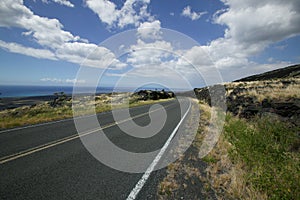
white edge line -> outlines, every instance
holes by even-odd
[[[189,107],[189,108],[175,128],[162,148],[155,158],[149,166],[146,171],[143,175],[141,179],[140,179],[132,190],[126,200],[134,200],[137,196],[140,191],[143,187],[147,180],[150,176],[153,171],[153,170],[159,161],[169,145],[171,141],[175,135],[181,124],[187,115],[191,107],[191,101]]]

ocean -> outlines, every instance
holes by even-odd
[[[0,85],[0,98],[9,97],[26,97],[41,96],[45,96],[52,95],[55,93],[63,92],[66,94],[71,95],[73,91],[73,87],[71,86],[24,86]],[[109,93],[113,91],[113,87],[98,87],[96,91],[96,93]],[[91,94],[94,90],[90,87],[83,87],[81,88],[80,89],[80,93],[84,93]],[[117,92],[122,92],[122,90],[121,90]]]
[[[71,95],[73,91],[73,86],[22,86],[4,85],[0,85],[0,98],[11,97],[26,97],[43,96],[47,96],[52,95],[55,93],[63,92],[68,95]],[[164,89],[166,91],[170,91],[170,90],[166,88],[152,87],[145,87],[135,88],[126,87],[115,89],[112,87],[97,87],[96,92],[97,94],[101,93],[122,92],[127,92],[138,91],[143,89],[156,90],[160,90]],[[77,90],[79,93],[88,94],[93,94],[93,88],[91,87],[82,87]],[[187,91],[187,89],[174,89],[176,90],[171,90],[175,92]]]

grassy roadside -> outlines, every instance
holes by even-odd
[[[14,128],[15,127],[35,124],[53,121],[60,120],[73,117],[72,100],[64,101],[61,105],[54,107],[48,102],[31,107],[29,106],[23,106],[15,109],[5,110],[0,112],[0,129]],[[106,95],[102,95],[95,98],[95,112],[99,113],[112,110],[118,108],[124,108],[128,106],[133,107],[161,102],[166,101],[172,100],[174,98],[167,99],[140,101],[135,98],[130,100],[126,102],[120,101],[121,103],[112,107],[111,102],[111,97]],[[76,114],[81,115],[92,114],[89,109],[87,113],[87,104],[91,104],[93,101],[88,102],[87,101],[80,105],[79,104],[81,110]]]
[[[224,129],[217,143],[209,154],[202,159],[198,156],[201,151],[203,141],[209,133],[209,122],[211,118],[211,108],[207,103],[200,102],[199,107],[201,112],[198,130],[193,142],[188,151],[175,162],[171,164],[167,167],[167,175],[158,186],[158,199],[198,199],[245,199],[249,200],[258,199],[285,199],[293,200],[300,199],[300,139],[298,133],[300,132],[299,127],[283,122],[272,116],[265,116],[248,119],[244,119],[234,116],[230,112],[226,114]]]
[[[208,175],[208,180],[221,199],[300,199],[300,157],[299,148],[300,140],[298,135],[299,128],[270,117],[270,116],[257,117],[247,120],[235,117],[228,113],[226,116],[226,121],[223,133],[214,149],[203,159],[208,165],[206,171]]]
[[[224,84],[226,93],[227,111],[225,119],[225,124],[217,143],[211,151],[202,159],[200,155],[203,150],[202,145],[206,143],[205,139],[210,137],[214,132],[214,126],[209,126],[210,120],[215,121],[212,112],[218,109],[209,106],[210,101],[209,90],[215,88],[198,88],[194,90],[199,101],[200,114],[200,121],[197,134],[190,148],[193,151],[187,151],[184,156],[168,166],[167,175],[158,187],[158,199],[234,199],[249,200],[255,199],[296,200],[300,199],[300,123],[299,119],[300,97],[300,83],[299,70],[282,78],[277,78],[229,83]],[[197,194],[213,190],[213,194],[202,198],[198,198]]]

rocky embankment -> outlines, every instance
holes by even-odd
[[[227,110],[235,115],[245,118],[250,118],[259,115],[271,115],[284,121],[286,120],[300,127],[300,65],[295,65],[285,68],[276,70],[262,74],[249,77],[230,83],[224,84],[226,95]],[[194,90],[196,95],[199,99],[211,104],[211,98],[209,94],[217,90],[220,85],[210,86],[212,87],[198,88]]]
[[[262,99],[259,98],[259,96],[248,94],[249,89],[242,87],[238,87],[228,94],[227,99],[227,106],[228,110],[234,114],[244,118],[250,118],[256,115],[272,115],[282,120],[287,120],[299,126],[300,124],[300,99],[297,95],[293,96],[288,96],[285,98],[276,98],[276,96],[273,98],[266,97]],[[284,91],[286,88],[283,87],[282,90]]]

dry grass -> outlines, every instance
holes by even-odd
[[[215,147],[203,160],[209,164],[206,170],[207,174],[208,180],[218,195],[218,199],[243,199],[247,200],[260,199],[267,199],[267,195],[256,191],[251,184],[245,180],[247,173],[245,170],[245,166],[242,162],[238,161],[233,163],[229,156],[229,152],[231,151],[232,145],[221,135],[218,142]]]
[[[285,100],[289,98],[300,98],[300,78],[288,78],[290,79],[274,80],[262,81],[240,82],[226,83],[225,85],[227,90],[226,93],[227,97],[235,88],[239,88],[244,90],[243,92],[238,95],[243,95],[255,97],[257,98],[260,103],[263,99],[279,99]]]
[[[299,199],[299,192],[300,171],[299,166],[299,152],[291,150],[293,146],[299,145],[299,139],[296,135],[298,129],[271,118],[256,118],[249,121],[235,117],[228,114],[226,120],[224,131],[215,147],[203,160],[207,162],[208,166],[206,170],[208,175],[208,179],[211,185],[219,195],[219,199]]]
[[[273,115],[266,115],[258,116],[250,120],[241,119],[227,114],[227,118],[224,131],[215,147],[203,160],[208,163],[207,174],[211,185],[219,195],[219,199],[299,199],[300,194],[299,185],[300,182],[299,153],[300,140],[296,133],[299,133],[299,127],[295,127],[287,122],[282,122]],[[229,96],[234,90],[234,98],[241,96],[255,97],[259,103],[266,99],[283,101],[292,101],[300,98],[300,77],[287,79],[262,81],[240,82],[229,83],[225,84],[226,88],[226,95]]]
[[[300,84],[291,84],[290,86],[284,87],[278,86],[280,87],[264,88],[256,89],[252,89],[241,94],[244,94],[248,96],[253,96],[257,97],[257,98],[260,103],[263,99],[281,99],[296,98],[300,98]]]
[[[256,192],[260,191],[266,195],[268,199],[299,199],[300,195],[299,187],[300,177],[300,157],[299,150],[293,150],[292,146],[297,146],[299,128],[291,125],[286,122],[282,122],[277,119],[266,117],[257,117],[250,120],[239,119],[239,118],[228,115],[226,125],[224,129],[225,139],[233,145],[229,150],[229,156],[233,163],[242,163],[245,172],[244,180],[255,189]]]
[[[172,99],[151,100],[143,101],[139,101],[130,99],[129,101],[124,100],[129,96],[126,93],[118,95],[112,96],[113,95],[102,94],[92,99],[88,96],[80,98],[73,102],[76,107],[76,112],[73,112],[72,105],[72,101],[66,101],[62,105],[55,107],[51,107],[49,103],[38,104],[38,105],[32,107],[28,106],[24,106],[17,108],[0,111],[0,129],[14,128],[15,127],[35,124],[70,118],[74,116],[80,116],[109,111],[113,109],[132,107],[162,102],[172,100]]]
[[[177,148],[173,152],[173,156],[179,157],[176,161],[168,165],[167,170],[167,175],[159,185],[158,188],[158,199],[178,199],[182,198],[187,199],[199,199],[196,195],[203,196],[207,196],[207,190],[211,189],[205,182],[203,177],[200,171],[204,172],[198,167],[200,166],[202,161],[198,157],[198,151],[197,146],[202,139],[202,133],[206,125],[201,123],[206,121],[201,120],[199,126],[196,136],[194,139],[192,144],[187,151],[183,154],[180,149],[186,147],[186,143],[188,139],[184,137],[179,138]],[[193,104],[192,109],[199,109],[198,100]],[[186,131],[189,131],[189,121],[193,122],[193,116],[188,119]],[[185,194],[186,191],[192,191],[197,190],[197,194]],[[209,115],[209,113],[201,114],[201,118],[207,118]],[[204,186],[198,184],[202,182]],[[180,152],[180,154],[177,153]]]
[[[246,182],[244,178],[246,173],[244,169],[243,162],[233,163],[229,156],[229,153],[232,147],[232,145],[225,139],[224,135],[221,134],[218,141],[214,147],[207,156],[205,156],[202,160],[209,164],[205,170],[207,174],[206,180],[214,191],[216,192],[218,200],[219,199],[266,199],[265,195],[258,193]],[[197,134],[202,138],[198,142],[199,152],[201,152],[200,148],[204,138],[210,131],[208,126],[211,115],[211,108],[208,104],[200,103],[200,108],[202,111],[201,120],[206,122],[206,126],[202,128],[201,134]]]
[[[64,106],[57,108],[53,108],[47,104],[41,104],[31,108],[29,106],[25,106],[18,108],[10,110],[5,110],[0,112],[0,128],[11,128],[24,125],[41,123],[56,120],[64,119],[69,117],[72,116],[72,111],[69,106]]]
[[[179,188],[179,184],[181,183],[177,183],[177,181],[175,177],[179,171],[183,170],[182,169],[179,161],[178,161],[168,165],[167,174],[167,175],[159,185],[158,192],[158,196],[160,200],[165,199],[170,196],[171,196],[173,192]]]

